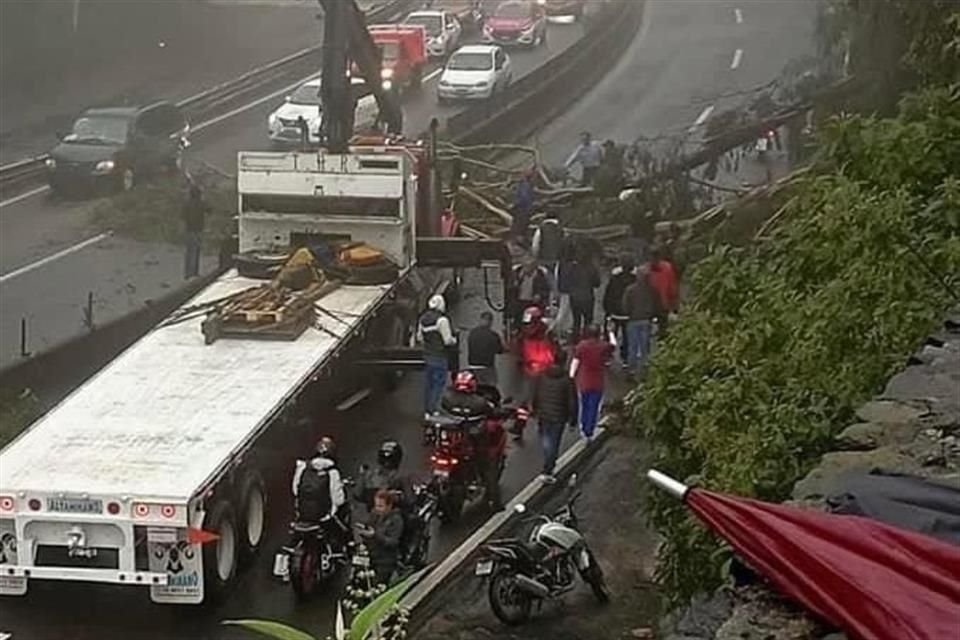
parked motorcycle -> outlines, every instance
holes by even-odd
[[[429,484],[414,484],[413,488],[414,500],[409,516],[405,520],[405,529],[402,542],[403,550],[401,556],[401,573],[421,569],[427,565],[432,534],[432,523],[438,512],[438,497]]]
[[[538,515],[533,518],[536,523],[526,539],[516,538],[493,540],[482,548],[483,555],[476,565],[475,574],[480,577],[489,578],[488,597],[493,612],[504,624],[517,625],[529,620],[534,602],[557,598],[574,588],[577,573],[588,584],[599,602],[607,603],[610,595],[602,570],[589,546],[580,531],[574,505],[580,494],[571,485],[571,494],[566,504],[552,516]],[[515,509],[520,513],[525,513],[525,507],[521,504]]]

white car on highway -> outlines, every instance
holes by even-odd
[[[456,50],[459,45],[462,33],[462,26],[455,16],[448,12],[439,10],[425,10],[412,13],[404,20],[404,24],[422,26],[425,31],[427,55],[434,58],[444,58]]]
[[[306,82],[298,87],[294,92],[286,97],[285,102],[268,116],[268,130],[270,139],[275,147],[293,147],[301,142],[300,117],[305,121],[309,132],[309,142],[313,145],[319,144],[319,134],[322,123],[322,108],[320,94],[321,80],[317,78]],[[359,129],[372,126],[379,112],[373,95],[366,95],[358,99],[355,115],[355,128]]]
[[[513,72],[510,58],[501,47],[494,45],[467,45],[456,51],[449,59],[440,77],[437,89],[438,101],[443,102],[454,99],[486,99],[505,89],[512,82]]]

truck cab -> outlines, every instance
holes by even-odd
[[[422,82],[424,67],[427,61],[426,46],[426,35],[423,27],[414,25],[369,25],[368,30],[372,39],[381,52],[382,63],[381,72],[382,85],[385,90],[399,93],[406,89],[419,90]],[[354,75],[358,75],[358,69],[353,69]]]

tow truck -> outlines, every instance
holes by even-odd
[[[209,313],[197,312],[265,283],[230,269],[190,302],[157,325],[0,451],[0,595],[24,595],[35,580],[99,583],[142,588],[158,603],[197,604],[228,593],[242,567],[263,545],[271,512],[267,501],[265,440],[281,443],[318,395],[329,398],[339,382],[388,363],[417,363],[408,339],[433,269],[499,265],[502,275],[510,272],[509,254],[501,242],[438,237],[437,179],[431,146],[399,140],[401,113],[391,93],[382,89],[378,51],[353,0],[320,0],[326,12],[322,96],[324,107],[324,148],[282,152],[240,152],[238,156],[239,250],[245,252],[362,241],[379,249],[393,266],[391,277],[366,284],[345,282],[312,303],[311,322],[289,339],[208,338]],[[353,106],[347,69],[351,57],[373,90],[389,135],[358,139],[352,135]]]

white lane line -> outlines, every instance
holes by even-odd
[[[97,243],[113,235],[113,231],[108,231],[73,245],[46,257],[0,276],[0,284],[37,269],[68,255],[81,250],[89,246]]]
[[[729,69],[737,69],[741,62],[743,54],[743,50],[738,48],[735,52]]]
[[[742,24],[743,22],[743,16],[742,12],[740,8],[735,8],[734,11],[733,9],[734,13],[735,20],[737,24]]]
[[[698,127],[702,125],[709,117],[715,108],[714,105],[709,105],[702,111],[694,123],[689,129],[690,132],[694,131]]]
[[[49,186],[45,185],[25,192],[3,201],[0,201],[0,208],[15,204],[23,200],[45,192],[49,190]]]
[[[423,78],[423,81],[428,82],[443,72],[444,68],[441,66],[436,69],[428,74]]]
[[[321,75],[317,73],[301,79],[270,94],[211,119],[191,126],[191,132],[195,133],[260,105],[281,95],[288,93],[302,84]],[[23,193],[4,201],[0,202],[1,209],[49,190],[49,186],[42,186]]]

